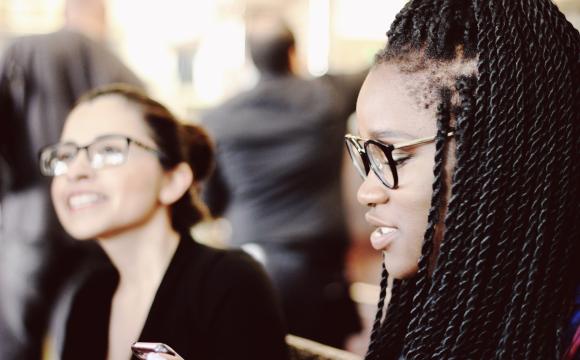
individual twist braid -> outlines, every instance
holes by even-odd
[[[580,137],[578,133],[578,121],[574,122],[575,117],[580,111],[580,105],[574,100],[580,98],[580,89],[577,85],[580,81],[580,56],[572,56],[567,60],[572,64],[571,69],[564,77],[568,80],[562,90],[563,96],[563,103],[567,105],[561,112],[565,125],[564,132],[566,140],[558,147],[562,152],[558,159],[563,165],[557,175],[558,185],[554,188],[558,189],[558,198],[556,203],[562,205],[557,211],[553,238],[564,238],[566,233],[571,233],[571,238],[577,240],[580,236],[577,231],[579,222],[577,204],[573,200],[580,198],[577,188],[575,192],[571,186],[570,176],[566,173],[569,167],[575,167],[574,174],[571,178],[579,182],[578,163],[573,157],[580,152]],[[550,283],[554,283],[554,292],[560,294],[569,294],[564,299],[571,298],[570,287],[566,288],[565,279],[570,270],[558,264],[568,264],[572,254],[578,254],[579,249],[574,249],[572,242],[565,248],[559,247],[557,242],[552,242],[550,249],[550,260],[546,268],[546,272],[555,268],[554,274]],[[567,309],[568,304],[559,298],[552,296],[548,305],[546,305],[547,310],[544,316],[549,319],[559,316],[555,321],[555,326],[561,334],[567,317],[558,315],[564,313],[561,308]],[[565,54],[580,54],[580,34],[573,32],[569,37],[562,37]],[[561,340],[557,338],[555,347],[557,355],[563,353]],[[566,21],[559,16],[561,26],[560,29],[573,27]],[[540,353],[546,353],[546,343],[540,342]],[[579,269],[571,269],[571,273],[578,273]],[[562,30],[560,34],[570,34]],[[576,213],[576,217],[568,215]]]
[[[443,88],[440,95],[441,101],[438,107],[437,114],[438,133],[436,142],[435,161],[434,169],[435,179],[433,183],[433,193],[430,213],[431,217],[426,234],[430,237],[425,237],[424,248],[430,253],[423,253],[421,256],[422,264],[420,264],[424,273],[427,269],[427,262],[431,252],[436,227],[439,221],[442,197],[446,192],[445,181],[445,171],[444,171],[447,155],[447,134],[449,130],[449,126],[451,113],[451,90],[447,88]],[[415,353],[420,354],[422,350],[421,344],[419,344]],[[410,351],[407,355],[410,360],[416,354]],[[414,339],[410,339],[412,345]]]
[[[397,360],[401,351],[403,346],[404,332],[400,331],[392,331],[391,328],[404,327],[409,321],[410,310],[412,303],[412,293],[414,292],[415,284],[414,280],[409,280],[394,280],[393,285],[393,292],[397,292],[397,299],[389,305],[385,320],[381,329],[381,341],[379,342],[378,357],[379,360]]]
[[[453,180],[454,187],[452,191],[453,195],[449,205],[449,212],[446,221],[446,241],[458,243],[459,240],[450,239],[461,239],[468,241],[474,224],[473,217],[474,212],[467,204],[475,204],[479,186],[478,181],[466,180],[475,178],[479,180],[478,169],[479,165],[484,159],[476,152],[465,151],[465,156],[460,149],[479,148],[483,140],[483,134],[481,130],[484,123],[485,105],[480,100],[476,106],[478,110],[472,121],[466,123],[464,133],[470,135],[457,137],[457,152],[458,158],[455,171],[457,176]],[[457,331],[452,325],[460,319],[461,313],[457,311],[463,304],[454,303],[451,311],[454,315],[447,327],[446,334],[434,356],[435,359],[446,347],[456,340],[450,334]],[[479,95],[478,100],[486,97],[485,93],[489,91],[489,77],[488,64],[480,59],[478,66],[478,86],[476,91]],[[477,36],[464,37],[467,42],[469,38],[478,40],[477,47],[482,47],[488,40],[485,32],[480,32]],[[466,257],[466,251],[472,251],[464,244],[457,256],[461,259]],[[474,7],[475,13],[481,18],[480,14],[487,10],[484,8]],[[459,291],[454,299],[461,299],[463,293]],[[474,26],[466,25],[466,30],[471,27],[478,28]],[[465,173],[465,180],[459,174]],[[442,246],[442,253],[447,252]],[[465,20],[467,25],[471,21]]]
[[[485,199],[480,199],[475,222],[477,224],[471,236],[472,242],[469,247],[473,249],[467,257],[464,263],[461,282],[468,294],[459,300],[464,303],[463,317],[455,343],[451,352],[451,358],[470,353],[470,349],[478,348],[480,352],[483,348],[475,346],[472,324],[492,309],[488,307],[482,300],[485,296],[485,292],[490,275],[489,264],[494,257],[498,238],[496,230],[504,215],[499,203],[509,175],[505,161],[506,137],[509,119],[507,116],[506,105],[513,95],[513,87],[499,88],[498,84],[508,84],[513,83],[510,78],[514,73],[501,70],[513,68],[513,57],[506,54],[505,49],[507,45],[503,35],[506,30],[505,18],[501,16],[501,4],[491,0],[489,5],[495,8],[492,17],[495,41],[492,58],[497,59],[497,63],[490,62],[490,67],[501,71],[491,71],[490,78],[492,84],[488,107],[491,115],[487,121],[486,150],[485,161],[481,162],[482,171],[478,177],[482,182],[481,192],[488,194]],[[477,334],[478,338],[482,339],[487,334]]]
[[[491,337],[499,340],[499,323],[496,319],[501,316],[500,312],[506,305],[506,296],[510,289],[505,286],[496,289],[493,284],[503,284],[508,281],[519,257],[518,246],[514,246],[514,242],[519,240],[513,238],[515,224],[523,220],[522,214],[515,211],[517,204],[520,200],[517,190],[520,186],[522,178],[518,173],[522,165],[527,135],[525,117],[528,116],[525,111],[527,103],[524,91],[530,80],[530,73],[526,62],[522,60],[528,56],[526,49],[522,44],[526,43],[522,38],[521,32],[525,25],[522,20],[522,16],[507,17],[509,34],[508,40],[512,40],[513,48],[513,76],[510,87],[505,91],[514,97],[506,101],[508,107],[506,116],[509,121],[507,138],[512,140],[506,147],[507,154],[505,164],[512,164],[508,172],[508,179],[504,184],[504,189],[499,192],[506,195],[505,218],[500,226],[501,230],[498,239],[496,255],[493,260],[490,272],[491,277],[487,286],[486,295],[482,302],[482,307],[479,315],[475,322],[482,323],[483,334],[478,335],[474,349],[480,349],[486,338]],[[513,2],[507,0],[504,4],[506,14],[516,13]],[[488,348],[478,355],[487,358],[491,357],[491,353],[495,349]]]
[[[538,296],[537,292],[539,284],[538,277],[542,273],[542,269],[546,244],[546,221],[545,217],[548,194],[545,190],[542,178],[534,175],[545,169],[545,165],[537,162],[533,166],[529,166],[530,176],[534,176],[535,181],[531,182],[533,197],[531,223],[526,232],[526,239],[531,239],[531,260],[527,268],[520,267],[524,272],[525,284],[523,300],[520,309],[520,317],[515,328],[515,339],[512,343],[513,352],[517,354],[523,352],[525,347],[524,338],[527,344],[530,340],[530,331],[534,326],[532,316]],[[547,26],[539,20],[547,21],[536,8],[531,14],[531,23],[535,33],[540,41],[545,42],[549,45],[542,48],[541,63],[536,65],[536,74],[540,74],[540,80],[543,76],[547,81],[535,81],[537,99],[536,103],[537,125],[531,132],[531,152],[538,154],[533,158],[538,159],[542,158],[544,154],[548,154],[549,138],[556,135],[550,132],[557,120],[556,118],[546,121],[541,121],[553,111],[554,99],[550,98],[556,76],[555,69],[555,54],[548,50],[552,46],[548,44],[555,39],[548,37],[544,30]]]
[[[531,190],[536,182],[538,168],[530,162],[530,158],[537,158],[540,154],[537,149],[540,145],[538,137],[541,130],[540,121],[533,121],[528,134],[528,145],[522,168],[519,171],[523,181],[520,191],[521,200],[517,210],[522,221],[517,223],[513,233],[521,235],[522,244],[517,269],[514,275],[513,295],[507,307],[508,311],[504,323],[500,341],[501,357],[512,358],[514,346],[515,329],[520,320],[524,298],[528,272],[532,258],[532,250],[535,246],[534,237],[529,237],[525,235],[529,220],[529,216],[532,214],[534,201]],[[541,102],[544,85],[541,79],[546,76],[543,72],[543,60],[540,56],[541,52],[537,45],[537,40],[531,23],[526,19],[525,31],[527,35],[524,39],[528,42],[530,59],[529,63],[532,67],[533,80],[529,85],[527,92],[530,99],[530,104],[537,107],[527,114],[533,118],[538,118],[543,115],[543,110],[535,105]],[[521,11],[524,15],[529,11],[524,2],[520,2]]]
[[[417,343],[439,344],[442,333],[441,327],[447,322],[449,314],[454,306],[453,299],[454,290],[457,286],[457,274],[460,264],[456,261],[450,261],[450,259],[459,258],[463,258],[462,254],[466,250],[464,243],[468,237],[446,237],[441,246],[440,258],[433,276],[433,282],[429,292],[431,294],[428,306],[424,307],[421,320],[414,333],[423,333],[421,337],[415,336],[416,340],[412,346],[415,347]],[[481,162],[476,155],[472,160],[473,164]],[[420,348],[417,349],[417,357],[426,356],[426,350],[422,356],[420,353]],[[447,217],[451,219],[451,213],[454,209],[450,203],[450,212]],[[477,129],[474,138],[476,139],[480,138]],[[485,71],[481,71],[483,78],[487,75]],[[449,226],[446,226],[448,232],[450,231]],[[444,52],[439,56],[444,57]],[[455,169],[459,172],[459,167]],[[457,216],[456,212],[453,216]]]
[[[549,125],[543,150],[546,154],[547,161],[544,166],[546,173],[556,173],[561,162],[557,153],[566,152],[570,150],[562,147],[561,141],[566,138],[565,128],[566,124],[562,120],[562,116],[558,116],[559,111],[563,114],[567,112],[566,108],[570,109],[573,100],[569,95],[574,91],[573,84],[565,80],[572,75],[568,70],[566,54],[561,51],[563,47],[559,45],[558,39],[549,31],[545,31],[543,26],[541,30],[548,41],[547,53],[549,57],[547,73],[549,90],[545,96],[549,99],[548,110]],[[540,262],[540,253],[534,263],[533,267],[539,274],[539,281],[535,281],[531,271],[529,277],[529,284],[539,283],[541,287],[537,289],[537,294],[529,328],[529,334],[525,349],[526,356],[531,356],[539,351],[540,343],[544,344],[552,341],[549,335],[539,336],[540,332],[544,333],[553,326],[548,326],[552,319],[543,317],[547,313],[540,310],[545,308],[548,289],[555,280],[552,276],[559,260],[559,248],[553,244],[558,242],[553,241],[548,252],[548,256],[542,256],[542,262]],[[542,192],[546,196],[542,199],[537,230],[540,236],[540,242],[544,238],[560,239],[562,234],[555,235],[555,219],[560,211],[554,206],[558,196],[558,188],[551,186],[551,180],[543,176]],[[541,17],[547,20],[548,27],[556,27],[550,14],[545,14]],[[564,198],[562,205],[567,202]],[[543,263],[547,262],[544,269]],[[566,182],[569,177],[565,176]],[[564,188],[568,187],[564,184]]]
[[[377,340],[380,333],[381,323],[383,316],[383,312],[387,289],[388,274],[384,264],[384,258],[381,264],[382,268],[380,286],[379,298],[377,306],[377,310],[373,324],[369,345],[365,358],[367,360],[372,360],[376,358],[377,352]]]
[[[424,297],[430,284],[428,271],[429,267],[429,262],[432,252],[434,239],[436,232],[436,227],[440,222],[442,197],[446,191],[444,184],[444,179],[445,175],[443,169],[445,165],[445,158],[446,150],[444,145],[448,130],[448,125],[443,125],[448,121],[450,104],[444,105],[450,101],[450,90],[444,90],[441,95],[442,101],[438,108],[439,137],[442,141],[438,141],[436,145],[435,164],[434,168],[435,178],[432,187],[433,193],[432,202],[428,216],[428,225],[424,237],[421,253],[418,264],[417,282],[416,283],[417,290],[413,299],[414,306],[411,314],[411,318],[418,313],[419,305],[424,303]],[[406,342],[413,338],[413,334],[407,332]]]
[[[471,176],[470,170],[466,166],[462,166],[465,162],[469,155],[470,133],[470,125],[473,124],[474,108],[474,97],[476,78],[473,76],[468,77],[462,76],[457,80],[456,87],[459,95],[460,103],[459,111],[457,117],[457,123],[455,132],[457,161],[458,165],[453,175],[452,188],[447,219],[456,218],[459,220],[453,224],[447,221],[448,225],[446,228],[447,239],[456,238],[461,239],[466,238],[458,231],[467,218],[465,209],[463,188],[467,194],[471,193],[467,179]],[[462,303],[455,303],[451,312],[452,316],[446,328],[442,341],[433,355],[434,358],[446,358],[443,350],[451,348],[451,344],[455,341],[457,330],[457,324],[462,316]],[[456,299],[462,299],[466,290],[461,286],[457,292]]]

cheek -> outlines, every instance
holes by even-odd
[[[398,259],[389,259],[393,264],[397,264],[397,278],[407,278],[413,275],[417,270],[417,265],[420,255],[426,229],[428,225],[428,215],[431,205],[432,189],[432,185],[434,177],[432,169],[433,162],[426,159],[407,167],[405,173],[401,172],[401,176],[404,180],[393,195],[392,200],[397,196],[396,200],[398,204],[397,215],[403,236],[403,240],[400,244]]]
[[[135,214],[146,213],[152,210],[159,203],[158,199],[161,182],[159,173],[153,169],[144,168],[137,171],[132,171],[127,173],[120,177],[123,181],[119,183],[115,198],[115,207],[120,210]]]
[[[53,178],[51,185],[51,196],[53,207],[54,207],[60,222],[64,221],[63,220],[65,204],[65,200],[63,198],[63,192],[66,180],[61,176]]]
[[[434,178],[433,171],[433,161],[427,158],[419,163],[416,163],[414,169],[409,169],[409,175],[410,179],[396,191],[400,191],[398,200],[401,205],[401,210],[398,214],[400,222],[405,225],[403,229],[407,238],[409,239],[409,245],[413,244],[413,249],[420,249],[423,243],[423,239],[428,225],[429,210],[431,209],[431,200],[433,193],[433,182]],[[411,170],[414,174],[410,174]]]
[[[433,168],[434,162],[427,156],[423,156],[419,159],[417,159],[414,163],[402,171],[400,176],[402,179],[400,189],[400,203],[404,206],[409,219],[418,226],[424,229],[427,222],[428,213],[431,206],[431,200],[433,192],[432,188],[434,180]]]

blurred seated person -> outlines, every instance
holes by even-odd
[[[59,359],[94,359],[125,360],[131,357],[131,344],[137,341],[166,343],[185,359],[264,359],[286,359],[285,331],[270,283],[260,265],[243,252],[218,250],[196,243],[190,235],[190,228],[205,217],[206,209],[197,194],[197,185],[209,175],[213,162],[213,150],[205,131],[200,127],[181,124],[166,107],[134,88],[114,85],[97,89],[82,97],[67,118],[59,143],[44,148],[39,156],[42,174],[53,177],[51,193],[56,213],[64,228],[73,237],[80,240],[97,239],[108,259],[87,269],[65,288],[56,310],[52,335],[54,352]]]
[[[341,191],[341,169],[344,151],[342,141],[348,119],[355,108],[357,94],[367,71],[353,74],[329,75],[308,80],[297,75],[294,35],[279,17],[262,13],[252,17],[247,26],[247,45],[253,61],[260,74],[258,85],[202,115],[203,123],[216,141],[217,168],[206,189],[205,197],[214,216],[225,216],[232,224],[231,245],[245,249],[261,260],[280,294],[290,333],[336,347],[343,347],[347,336],[360,330],[360,320],[355,306],[348,294],[349,283],[345,276],[345,257],[349,244]]]

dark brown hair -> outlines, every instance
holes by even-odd
[[[101,97],[113,95],[122,97],[140,110],[149,129],[152,138],[161,152],[160,163],[164,169],[170,170],[182,162],[188,163],[194,173],[194,183],[189,191],[184,194],[180,199],[171,206],[171,218],[174,229],[182,234],[188,234],[191,227],[209,215],[207,208],[200,198],[196,184],[198,184],[209,177],[213,169],[213,163],[214,147],[207,133],[202,127],[191,124],[183,124],[163,105],[150,97],[140,89],[126,84],[113,84],[94,89],[80,98],[77,105],[85,102],[89,102]]]
[[[295,39],[291,30],[281,18],[270,14],[254,14],[247,22],[247,28],[246,43],[254,63],[259,72],[263,74],[279,75],[288,73],[290,70],[290,63],[289,52],[295,45]]]

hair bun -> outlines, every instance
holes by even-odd
[[[193,124],[181,124],[182,142],[184,146],[184,154],[186,157],[194,172],[195,180],[199,182],[205,180],[211,173],[213,169],[214,148],[212,140],[206,131],[200,126]]]

